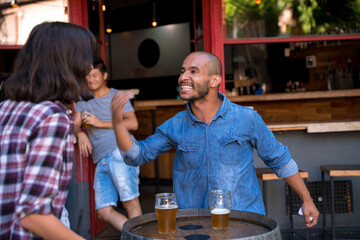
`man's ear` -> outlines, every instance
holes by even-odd
[[[210,87],[215,88],[217,88],[220,84],[222,80],[222,76],[217,74],[215,75],[213,75],[211,79],[211,82]]]
[[[104,80],[107,80],[108,76],[108,73],[106,71],[103,75]]]

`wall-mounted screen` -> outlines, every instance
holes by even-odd
[[[189,23],[167,25],[153,28],[110,34],[111,67],[112,80],[159,77],[179,75],[181,65],[184,59],[191,51],[190,32]]]

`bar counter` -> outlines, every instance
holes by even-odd
[[[281,93],[258,95],[248,95],[229,97],[230,101],[244,106],[251,106],[259,113],[272,131],[305,130],[309,133],[320,132],[360,131],[360,89],[351,89],[349,90],[317,91],[309,92]],[[150,110],[156,119],[156,126],[158,126],[178,112],[185,109],[185,101],[177,99],[167,99],[163,100],[149,100],[135,101],[134,106],[136,111],[143,111]],[[148,125],[143,117],[139,123]]]

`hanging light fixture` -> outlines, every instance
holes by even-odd
[[[153,18],[152,25],[154,27],[158,26],[157,25],[157,23],[156,18]]]
[[[106,31],[109,35],[112,31],[112,29],[110,25],[107,25]]]
[[[68,13],[68,7],[66,5],[64,9],[64,14],[67,15]]]
[[[11,0],[11,5],[13,8],[17,8],[18,6],[18,1],[16,0]]]
[[[156,17],[156,0],[154,0],[153,3],[153,13],[152,26],[155,27],[159,24],[158,23]]]

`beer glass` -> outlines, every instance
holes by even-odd
[[[224,190],[211,190],[210,193],[209,202],[209,206],[211,214],[212,228],[216,230],[225,230],[229,228],[229,219],[231,204],[231,195],[230,191]]]
[[[90,124],[88,124],[84,123],[84,118],[83,120],[84,117],[88,117],[91,115],[87,114],[88,112],[87,111],[83,111],[82,113],[82,123],[83,127],[81,128],[90,128]]]
[[[160,193],[155,195],[156,196],[155,203],[155,209],[157,217],[159,234],[160,233],[173,233],[175,232],[176,222],[176,216],[178,209],[178,207],[176,193]]]

